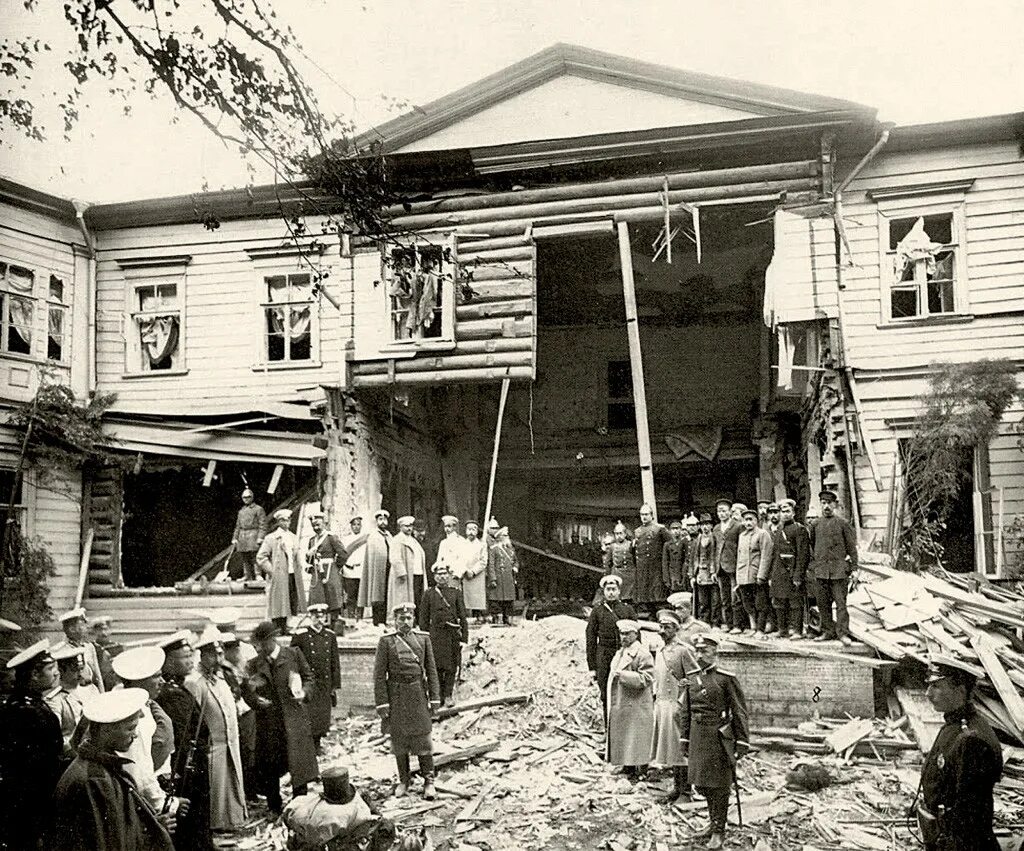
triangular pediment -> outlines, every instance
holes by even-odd
[[[389,152],[407,152],[480,147],[692,125],[704,125],[768,117],[865,108],[851,102],[646,63],[573,45],[557,44],[537,54],[373,129],[356,141],[360,147],[377,141]]]

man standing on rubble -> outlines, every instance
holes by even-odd
[[[857,566],[858,560],[856,535],[850,523],[836,513],[838,497],[833,491],[824,490],[820,494],[822,516],[809,531],[816,586],[817,601],[821,620],[822,633],[813,640],[818,641],[839,639],[844,645],[852,644],[849,632],[849,616],[846,603],[849,577]],[[834,619],[832,610],[833,602],[836,608]]]
[[[810,557],[810,541],[807,529],[795,520],[795,500],[785,498],[779,502],[781,522],[773,536],[772,558],[769,573],[769,582],[771,603],[775,613],[776,633],[779,638],[800,638],[803,626],[804,584]]]
[[[978,715],[971,700],[976,678],[975,672],[966,664],[951,657],[933,655],[927,678],[927,696],[933,707],[944,715],[944,723],[936,737],[922,770],[917,817],[926,851],[996,851],[1000,848],[993,831],[993,789],[1001,775],[1003,762],[1000,744],[987,721]]]
[[[632,619],[621,619],[616,624],[620,637],[620,647],[613,658],[610,667],[607,691],[606,758],[611,765],[623,766],[625,775],[632,783],[646,774],[654,731],[653,694],[652,690],[654,665],[650,652],[639,642],[640,623]]]
[[[688,758],[688,780],[707,800],[710,824],[708,830],[694,837],[710,836],[707,849],[721,849],[723,845],[731,789],[735,782],[735,761],[749,750],[748,717],[745,698],[734,674],[717,667],[717,640],[708,633],[695,638],[698,669],[689,672],[680,694],[677,719],[682,738],[684,752]]]
[[[640,526],[636,528],[634,535],[634,549],[636,569],[636,580],[634,592],[634,598],[637,608],[651,615],[666,598],[666,591],[662,581],[663,559],[663,548],[671,539],[671,534],[667,528],[654,520],[654,509],[650,504],[643,504],[640,509]]]
[[[660,799],[660,803],[673,803],[681,797],[689,798],[689,785],[686,781],[686,760],[682,749],[680,732],[676,726],[675,711],[681,689],[685,683],[686,672],[697,669],[696,656],[690,644],[683,640],[680,634],[681,618],[675,610],[661,610],[657,616],[665,646],[655,655],[653,676],[654,706],[654,725],[650,760],[652,764],[671,768],[673,775],[673,788],[670,794]]]
[[[619,646],[619,633],[616,625],[619,620],[627,619],[636,620],[636,613],[633,607],[620,599],[622,580],[617,574],[609,574],[600,579],[600,586],[604,601],[594,607],[589,617],[586,632],[586,651],[588,667],[595,677],[605,715],[607,711],[607,686],[611,662]]]
[[[373,626],[387,625],[387,604],[390,567],[390,550],[393,538],[388,529],[390,513],[384,509],[379,509],[374,514],[376,529],[367,535],[363,565],[363,571],[358,596],[358,604],[360,608],[371,607]]]

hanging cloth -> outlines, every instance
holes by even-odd
[[[139,320],[140,338],[144,350],[149,360],[150,366],[155,366],[177,350],[179,335],[179,321],[177,316],[163,316]]]
[[[417,315],[417,324],[425,329],[429,328],[434,319],[434,312],[436,305],[436,298],[438,290],[438,283],[437,276],[432,273],[422,274],[422,289],[419,297]]]
[[[782,325],[777,328],[778,342],[778,358],[777,385],[780,389],[792,390],[792,378],[794,361],[795,345],[794,335],[788,325]]]

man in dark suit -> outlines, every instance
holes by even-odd
[[[337,637],[334,631],[326,628],[327,605],[323,602],[308,606],[309,626],[293,632],[291,646],[301,651],[311,669],[314,686],[307,698],[311,731],[317,753],[321,753],[321,740],[330,728],[332,707],[337,705],[336,691],[340,686],[340,664]]]
[[[732,504],[729,499],[721,498],[716,503],[718,522],[713,531],[716,547],[717,576],[723,628],[730,629],[737,624],[737,616],[743,614],[741,606],[734,607],[733,594],[736,581],[736,566],[739,536],[743,528],[740,515],[745,508],[741,503]]]
[[[305,699],[306,692],[313,686],[312,673],[301,651],[291,647],[283,647],[278,644],[279,631],[271,621],[263,621],[253,631],[249,641],[256,647],[258,655],[248,663],[243,691],[247,702],[254,708],[258,733],[255,756],[258,781],[271,812],[281,813],[280,777],[290,772],[293,795],[305,795],[308,783],[318,778],[319,772]]]
[[[838,638],[845,645],[853,644],[849,632],[849,616],[846,604],[849,577],[857,566],[858,560],[856,535],[850,523],[837,514],[838,497],[834,492],[826,490],[819,494],[822,508],[822,517],[810,528],[810,539],[818,607],[821,619],[822,633],[813,640],[820,641]],[[834,618],[832,608],[834,602],[836,610]]]
[[[435,799],[433,751],[431,735],[433,716],[440,704],[439,682],[430,635],[414,630],[416,605],[407,601],[394,607],[395,631],[382,635],[377,648],[374,671],[376,709],[381,719],[382,732],[390,732],[392,750],[396,759],[399,777],[394,793],[397,799],[408,794],[411,775],[410,755],[416,755],[424,782],[424,799]]]
[[[640,517],[641,525],[634,530],[634,546],[636,577],[633,598],[638,610],[642,610],[653,616],[655,612],[664,602],[668,594],[662,581],[663,561],[663,547],[672,540],[668,528],[654,520],[654,508],[650,505],[645,504],[640,507]]]

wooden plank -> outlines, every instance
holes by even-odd
[[[394,384],[438,384],[454,382],[495,382],[505,380],[530,380],[533,376],[532,366],[512,366],[488,368],[470,369],[442,372],[437,371],[404,373],[396,381],[385,375],[374,375],[354,376],[352,384],[356,387],[382,387]]]
[[[773,641],[767,644],[761,640],[739,636],[730,635],[723,638],[723,643],[731,643],[753,648],[764,649],[785,653],[825,659],[833,659],[866,666],[875,669],[891,668],[896,665],[895,661],[828,650],[806,645],[800,642],[788,642],[782,643]]]
[[[485,527],[490,523],[494,488],[504,414],[511,381],[507,378],[502,381],[495,430],[495,434],[489,475],[488,488],[486,500],[486,507],[483,520]]]
[[[95,535],[95,529],[90,527],[87,532],[81,555],[77,588],[75,599],[74,608],[81,606],[89,573],[89,568],[93,542]]]
[[[617,227],[623,286],[627,334],[629,347],[638,450],[643,501],[650,506],[657,520],[657,510],[648,420],[644,372],[642,358],[630,236],[628,223],[620,222]]]
[[[983,635],[972,635],[970,640],[988,676],[1003,702],[1014,728],[1014,732],[1018,739],[1024,741],[1024,698],[1010,679],[1001,661],[998,657],[988,637]]]
[[[436,719],[439,720],[451,717],[461,713],[481,708],[502,705],[508,705],[528,702],[531,696],[529,693],[505,693],[464,702],[450,706],[442,707],[436,714]]]

